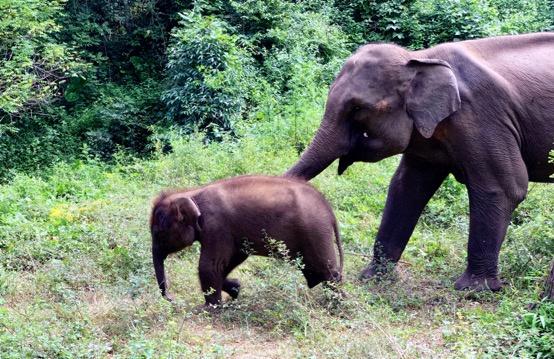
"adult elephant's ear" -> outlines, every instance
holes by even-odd
[[[415,126],[422,135],[426,138],[431,138],[438,123],[459,109],[461,103],[457,81],[451,67],[446,61],[435,59],[421,59],[417,60],[410,60],[406,66],[415,70],[415,75],[412,80],[407,94],[406,103],[406,109],[409,116],[414,120]]]

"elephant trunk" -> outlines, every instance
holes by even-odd
[[[300,178],[306,180],[312,179],[325,169],[336,159],[344,155],[349,151],[350,143],[350,134],[347,128],[336,123],[336,117],[332,121],[330,116],[327,115],[321,125],[312,141],[297,163],[285,173],[285,176]]]
[[[154,244],[152,247],[152,251],[153,263],[158,286],[163,297],[169,298],[167,291],[167,282],[165,274],[164,266],[164,262],[167,257],[167,253],[159,248],[160,247]]]

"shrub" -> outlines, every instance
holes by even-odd
[[[147,155],[152,148],[149,141],[154,132],[154,126],[162,124],[163,116],[159,110],[161,106],[159,99],[160,93],[159,85],[153,81],[146,81],[138,85],[130,86],[107,85],[98,91],[98,98],[90,105],[78,110],[68,118],[68,126],[73,137],[81,139],[87,144],[90,154],[105,159],[110,159],[118,149],[138,155]]]
[[[347,55],[346,36],[339,27],[330,24],[329,15],[309,10],[302,5],[279,0],[268,2],[249,0],[245,1],[231,1],[227,7],[198,5],[194,10],[182,15],[181,24],[174,32],[175,41],[168,51],[168,89],[163,96],[171,120],[189,129],[193,127],[206,128],[213,134],[215,128],[226,130],[235,130],[237,120],[247,117],[259,120],[268,118],[276,113],[270,113],[278,102],[287,102],[294,97],[308,97],[301,106],[317,97],[318,102],[322,91],[332,80],[342,61]]]
[[[226,22],[212,16],[205,16],[200,13],[201,8],[196,8],[192,11],[181,14],[182,19],[179,26],[173,31],[173,44],[168,50],[167,78],[168,84],[162,98],[167,108],[167,115],[170,120],[190,130],[194,128],[206,129],[213,134],[220,130],[227,131],[232,130],[236,121],[241,117],[247,95],[246,79],[250,74],[251,69],[247,55],[238,45],[238,37],[229,33]]]
[[[520,336],[520,341],[517,348],[520,355],[526,354],[527,357],[540,358],[552,358],[554,345],[554,303],[544,302],[536,310],[525,313],[521,319],[518,326],[521,331]]]
[[[552,28],[552,19],[553,11],[552,4],[547,0],[489,0],[489,3],[497,9],[498,13],[498,20],[494,25],[493,34],[512,34],[542,31],[548,30]]]
[[[40,1],[36,0],[13,0],[0,2],[0,54],[0,132],[12,116],[20,117],[33,109],[47,105],[56,94],[58,86],[64,79],[68,78],[77,67],[74,55],[66,45],[57,41],[56,34],[60,29],[58,21],[63,2],[59,0]]]
[[[284,18],[276,27],[269,29],[266,36],[272,39],[273,47],[266,55],[263,67],[263,72],[271,84],[286,91],[292,87],[289,82],[294,74],[295,67],[312,65],[315,72],[308,81],[317,80],[312,83],[317,86],[328,86],[333,79],[343,61],[349,54],[345,47],[346,36],[338,27],[331,25],[329,20],[325,15],[312,12],[302,12],[298,8],[294,13]]]
[[[63,27],[60,31],[60,37],[66,43],[78,51],[82,58],[95,65],[87,79],[93,76],[105,82],[127,83],[131,81],[143,81],[150,78],[159,76],[165,63],[165,53],[170,31],[177,23],[177,13],[191,6],[192,1],[183,0],[65,0],[61,23]]]
[[[390,41],[414,49],[431,46],[443,42],[469,39],[493,35],[518,33],[547,30],[552,23],[550,4],[545,0],[441,0],[424,0],[350,1],[336,0],[334,21],[343,28],[353,42],[359,44],[372,41]]]
[[[406,21],[406,28],[416,30],[410,39],[410,46],[414,48],[425,47],[431,46],[439,43],[456,40],[472,39],[486,36],[491,33],[491,27],[498,15],[497,9],[480,0],[451,0],[447,1],[431,0],[419,0],[414,3],[412,10],[414,15],[412,19]]]
[[[33,172],[43,168],[61,159],[69,159],[77,154],[78,144],[76,139],[71,136],[61,117],[63,110],[57,107],[50,107],[41,114],[28,114],[14,122],[15,127],[10,130],[0,134],[0,166],[3,170],[0,174],[0,182],[9,178],[14,170]]]

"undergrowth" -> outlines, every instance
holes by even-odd
[[[554,248],[554,197],[548,185],[532,184],[528,198],[516,211],[501,253],[501,272],[506,285],[502,292],[477,294],[453,291],[453,280],[464,270],[467,229],[467,195],[464,187],[449,177],[426,209],[393,278],[381,282],[364,284],[357,282],[357,275],[369,260],[389,181],[399,159],[393,158],[372,165],[356,164],[338,178],[334,165],[313,181],[332,203],[339,220],[346,253],[345,284],[341,287],[346,296],[338,305],[324,288],[308,289],[299,270],[291,262],[252,257],[232,274],[244,284],[239,300],[227,302],[219,314],[210,316],[194,310],[203,301],[197,278],[198,245],[169,258],[167,266],[177,304],[171,306],[158,294],[151,263],[148,219],[152,197],[167,187],[187,187],[242,173],[281,174],[297,157],[296,149],[277,135],[261,136],[245,131],[242,142],[231,139],[205,144],[199,136],[172,136],[173,154],[158,154],[153,160],[133,160],[121,155],[116,165],[107,166],[95,160],[58,164],[41,177],[18,175],[0,189],[0,357],[217,357],[238,356],[246,353],[280,357],[285,356],[328,357],[511,356],[552,357],[552,306],[545,302],[530,310],[528,305],[539,303],[542,286]],[[298,135],[310,138],[310,131]]]

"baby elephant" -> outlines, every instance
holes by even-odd
[[[284,243],[291,258],[301,256],[304,267],[302,271],[310,288],[324,281],[341,282],[343,259],[342,247],[336,219],[330,205],[320,193],[309,184],[292,179],[262,176],[243,176],[215,182],[196,189],[163,193],[155,200],[151,217],[152,251],[155,273],[161,294],[169,300],[173,300],[168,293],[164,269],[164,261],[168,255],[191,245],[196,240],[200,242],[199,276],[202,290],[205,296],[206,306],[220,303],[222,289],[235,299],[238,295],[240,288],[239,280],[227,278],[228,274],[251,254],[268,256],[272,250],[267,238]],[[337,244],[340,264],[337,263],[333,237]]]

